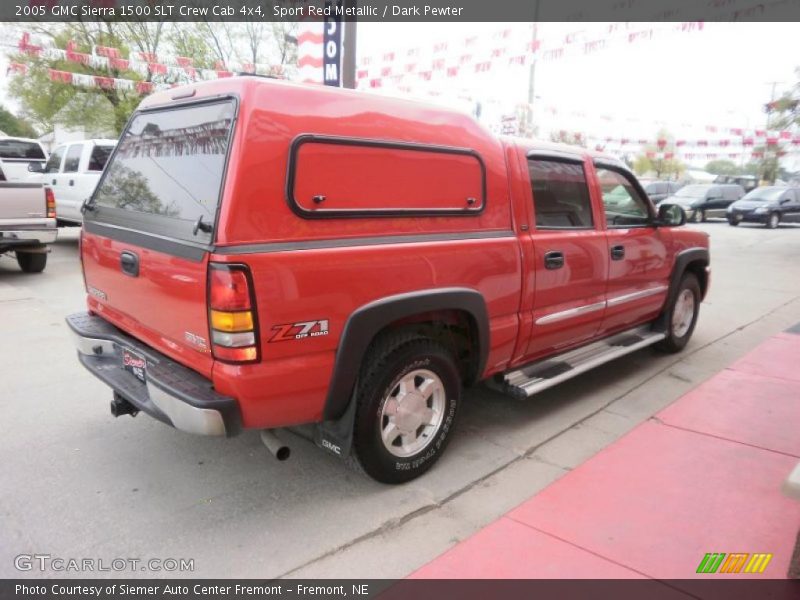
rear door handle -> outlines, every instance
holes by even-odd
[[[121,270],[130,276],[137,277],[139,273],[139,258],[135,253],[128,251],[123,251],[120,255],[120,260]]]
[[[74,180],[70,180],[69,183],[70,186],[74,186]]]
[[[57,184],[57,180],[55,179],[53,179],[52,182],[53,185],[56,185]]]
[[[611,247],[610,251],[611,259],[614,260],[622,260],[625,255],[625,249],[623,245],[617,245]]]
[[[563,253],[559,251],[548,251],[544,256],[545,269],[552,270],[563,268],[565,261]]]

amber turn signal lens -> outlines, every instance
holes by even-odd
[[[211,328],[225,332],[236,332],[251,331],[254,327],[252,311],[230,312],[220,311],[211,309],[210,313],[211,317]]]

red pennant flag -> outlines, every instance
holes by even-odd
[[[98,56],[102,56],[111,59],[118,59],[121,57],[121,53],[117,48],[101,46],[96,46],[95,51]]]
[[[102,76],[94,76],[95,85],[100,88],[108,90],[115,89],[115,82],[114,78]]]
[[[129,66],[129,60],[120,58],[109,58],[109,63],[112,68],[118,70],[128,70]]]
[[[73,83],[72,82],[72,73],[51,69],[48,70],[51,81],[69,84]]]
[[[136,91],[141,94],[147,94],[151,93],[154,89],[154,83],[145,81],[139,81],[141,82],[136,82],[135,87]]]

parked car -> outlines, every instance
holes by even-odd
[[[688,220],[695,222],[704,222],[710,217],[725,217],[727,207],[732,203],[742,198],[745,193],[743,187],[737,184],[696,184],[683,187],[673,195],[663,201],[679,205],[686,211]]]
[[[3,173],[1,181],[18,182],[23,182],[27,180],[31,169],[40,169],[47,159],[47,155],[44,149],[38,141],[33,139],[12,137],[0,137],[0,165]]]
[[[13,252],[22,271],[29,273],[42,272],[46,266],[48,249],[47,244],[54,242],[57,236],[54,199],[51,191],[47,190],[39,183],[22,181],[9,181],[5,174],[5,161],[0,167],[0,254]]]
[[[379,481],[397,483],[415,478],[431,467],[451,440],[461,408],[462,386],[484,381],[514,398],[525,398],[606,362],[651,345],[669,353],[682,350],[691,337],[709,282],[708,235],[679,227],[686,219],[680,207],[663,204],[657,211],[634,176],[618,159],[588,150],[521,139],[496,138],[466,113],[324,86],[303,86],[254,77],[237,77],[158,92],[146,98],[131,119],[85,211],[81,253],[89,309],[66,319],[75,335],[80,363],[113,389],[112,412],[116,416],[142,411],[178,429],[200,434],[232,436],[243,429],[261,430],[262,440],[279,459],[289,454],[275,429],[311,423],[318,446],[354,464]],[[600,191],[622,187],[628,200],[608,208]]]
[[[777,228],[780,222],[800,222],[800,188],[791,188],[779,186],[765,186],[751,191],[740,200],[729,206],[726,214],[729,224],[735,226],[742,222],[749,222],[762,223],[771,229]]]
[[[59,225],[80,225],[82,221],[81,207],[93,192],[108,159],[116,144],[116,140],[104,139],[93,139],[64,144],[55,148],[41,172],[40,181],[53,190],[55,197]]]
[[[748,193],[759,186],[759,177],[752,175],[718,175],[714,181],[714,183],[719,183],[738,184],[742,186],[746,193]]]
[[[659,204],[661,201],[674,194],[683,186],[680,182],[672,181],[652,181],[643,185],[645,191],[649,197],[655,204]]]

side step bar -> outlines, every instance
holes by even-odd
[[[488,382],[490,386],[517,399],[524,399],[603,364],[663,340],[667,334],[654,331],[647,325],[621,333],[580,348],[536,362],[495,377]]]

